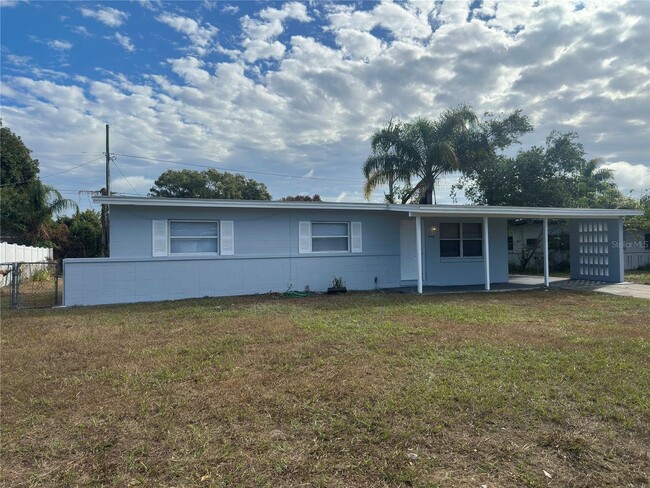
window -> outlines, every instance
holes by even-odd
[[[349,251],[349,223],[332,222],[322,223],[312,222],[311,227],[311,240],[312,238],[311,249],[312,252],[345,252]]]
[[[440,257],[481,257],[483,244],[482,233],[482,223],[440,223]]]
[[[298,253],[324,253],[328,252],[343,253],[359,253],[363,252],[362,239],[362,222],[323,222],[299,221],[298,226],[298,232],[299,236],[298,249]]]
[[[507,240],[508,250],[509,251],[513,251],[514,249],[514,247],[513,236],[508,236]]]
[[[644,248],[646,249],[650,249],[650,234],[645,234],[644,244]]]
[[[526,241],[526,246],[530,248],[533,248],[538,246],[539,242],[540,241],[536,238],[527,238]]]
[[[219,226],[217,221],[170,221],[169,228],[170,254],[215,254],[219,252],[218,239],[219,235],[218,230]]]

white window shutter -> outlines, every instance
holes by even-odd
[[[351,222],[351,252],[358,253],[362,252],[362,222]]]
[[[299,253],[311,253],[311,221],[299,221]]]
[[[152,220],[152,253],[153,257],[168,256],[168,239],[167,235],[168,227],[168,222],[165,220]]]
[[[234,221],[221,221],[220,224],[221,253],[221,255],[234,255]]]

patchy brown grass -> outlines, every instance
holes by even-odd
[[[179,486],[556,486],[642,486],[649,483],[650,392],[650,301],[605,295],[563,291],[423,296],[368,293],[303,298],[251,297],[56,310],[2,311],[1,483],[8,486],[108,485]]]
[[[642,269],[632,270],[625,270],[625,281],[642,284],[650,285],[650,268],[646,268]]]

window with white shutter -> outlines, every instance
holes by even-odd
[[[234,221],[220,221],[221,239],[221,255],[234,255]]]
[[[152,253],[153,257],[168,256],[168,238],[167,234],[168,224],[167,220],[152,220]]]
[[[169,222],[169,255],[210,254],[218,254],[219,250],[219,221],[182,221],[176,220]]]
[[[301,221],[299,224],[299,253],[347,253],[351,252],[358,253],[362,252],[362,226],[361,222],[331,222]]]
[[[362,222],[351,222],[351,252],[358,253],[362,252]]]
[[[311,248],[311,221],[299,221],[299,253],[310,253],[312,249]]]

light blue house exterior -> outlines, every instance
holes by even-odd
[[[111,196],[94,198],[95,203],[110,204],[110,258],[64,259],[64,302],[65,306],[169,300],[209,296],[230,296],[299,290],[324,291],[331,285],[333,277],[342,277],[349,290],[367,290],[408,286],[433,286],[482,284],[489,290],[491,284],[508,282],[507,220],[511,218],[575,218],[575,239],[585,239],[584,246],[576,245],[576,277],[618,281],[623,279],[622,255],[612,242],[622,228],[622,218],[634,211],[569,209],[541,209],[501,207],[408,205],[175,199]],[[605,233],[608,240],[595,250],[586,245],[589,239],[602,239]]]

